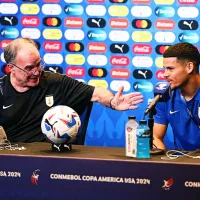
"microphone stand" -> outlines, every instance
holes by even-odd
[[[153,117],[156,113],[155,105],[153,108],[149,110],[148,122],[148,126],[150,130],[150,154],[153,155],[161,155],[165,153],[165,151],[161,149],[155,148],[153,148],[153,133],[154,119]]]

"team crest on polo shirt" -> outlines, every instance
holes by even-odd
[[[54,100],[53,95],[49,95],[45,97],[46,103],[46,105],[50,107],[53,106],[54,102]]]

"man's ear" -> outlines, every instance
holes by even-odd
[[[10,71],[14,68],[13,65],[9,64],[6,65],[9,67]]]
[[[194,71],[194,63],[193,62],[189,62],[186,67],[187,67],[188,74],[189,73],[190,73]]]

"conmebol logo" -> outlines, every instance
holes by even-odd
[[[153,86],[151,82],[142,81],[140,82],[135,82],[133,85],[134,90],[141,92],[151,92],[153,90]]]
[[[132,48],[133,52],[136,54],[151,54],[152,52],[152,46],[148,44],[135,44]]]

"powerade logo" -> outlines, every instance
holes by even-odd
[[[180,33],[178,37],[180,42],[197,43],[199,41],[199,37],[196,33],[188,32],[182,32],[184,33]]]
[[[83,13],[83,7],[79,5],[69,5],[65,6],[65,9],[64,9],[67,15],[74,15],[72,16],[77,15],[82,15]]]
[[[105,31],[99,30],[92,30],[94,31],[90,31],[87,33],[88,39],[95,41],[104,41],[105,40],[107,36]]]
[[[159,6],[161,7],[157,7],[156,6],[155,11],[156,16],[161,17],[173,17],[175,15],[175,11],[174,8],[167,6]]]
[[[142,81],[140,82],[135,82],[133,85],[134,90],[136,91],[143,92],[151,92],[153,90],[153,86],[151,82],[148,82]]]
[[[19,35],[19,31],[15,28],[2,28],[0,32],[2,37],[6,38],[13,39],[17,38]]]

